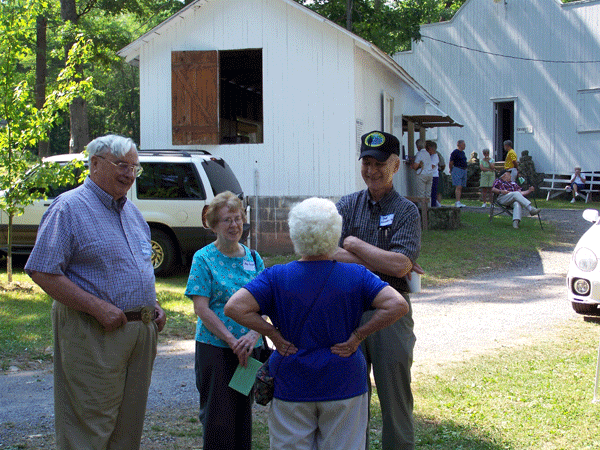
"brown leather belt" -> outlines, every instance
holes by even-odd
[[[141,321],[146,324],[153,320],[155,317],[156,312],[154,308],[147,306],[138,311],[125,311],[124,313],[128,321]]]

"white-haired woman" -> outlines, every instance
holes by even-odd
[[[366,362],[358,345],[366,336],[389,325],[408,312],[408,305],[398,292],[360,265],[335,262],[330,258],[337,247],[341,232],[342,219],[332,201],[311,197],[292,208],[288,220],[292,242],[301,260],[269,268],[231,297],[225,307],[225,314],[241,324],[268,336],[278,349],[270,358],[270,371],[275,380],[275,391],[269,414],[270,445],[272,449],[317,449],[356,450],[365,446],[368,406]],[[361,326],[360,321],[363,312],[373,307],[376,311],[371,320]],[[268,316],[273,324],[262,319],[261,314]]]
[[[194,303],[194,309],[197,315],[195,368],[197,389],[200,395],[200,417],[203,427],[203,450],[235,449],[240,450],[250,450],[251,443],[252,398],[231,389],[228,385],[238,365],[247,366],[248,356],[258,356],[258,348],[262,342],[259,334],[235,322],[223,314],[223,308],[230,296],[252,279],[265,267],[260,256],[238,242],[242,236],[245,217],[243,204],[234,193],[227,191],[216,195],[207,209],[206,218],[209,226],[216,235],[216,241],[197,251],[194,256],[185,293]]]

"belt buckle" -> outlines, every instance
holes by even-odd
[[[146,324],[150,323],[153,318],[154,312],[154,308],[149,306],[146,306],[142,308],[141,313],[141,319],[144,324]]]

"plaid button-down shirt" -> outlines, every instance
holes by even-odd
[[[420,217],[418,210],[415,204],[401,196],[393,189],[378,202],[373,202],[368,190],[359,191],[341,198],[337,203],[337,207],[343,219],[342,233],[340,242],[341,246],[344,239],[349,236],[354,236],[368,243],[384,250],[401,253],[408,257],[414,263],[419,255],[421,234]],[[408,287],[405,279],[377,273],[379,277],[401,292],[408,292]]]
[[[25,267],[26,272],[34,271],[52,274],[64,275],[84,290],[124,310],[155,305],[155,281],[151,257],[150,230],[138,208],[125,198],[117,202],[88,177],[83,185],[56,198],[44,215],[40,224],[35,246]]]
[[[520,186],[516,183],[512,181],[507,182],[505,181],[501,178],[497,178],[494,182],[492,187],[497,189],[500,190],[505,190],[509,192],[517,192],[521,191],[521,190]]]

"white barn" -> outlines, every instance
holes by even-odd
[[[382,128],[402,139],[403,124],[408,131],[417,118],[431,112],[444,117],[436,107],[438,102],[386,54],[376,47],[292,0],[197,0],[120,51],[119,55],[140,68],[141,149],[204,149],[225,159],[237,175],[246,195],[251,198],[254,245],[262,251],[290,248],[286,229],[287,207],[298,199],[313,196],[334,198],[364,188],[357,159],[359,138],[364,132]],[[403,165],[395,183],[399,193],[407,194],[408,168]],[[408,125],[404,116],[415,116]]]
[[[467,146],[466,152],[477,151],[480,155],[483,148],[490,148],[496,160],[504,160],[502,141],[512,139],[518,155],[528,149],[538,172],[570,172],[574,166],[581,165],[584,170],[600,170],[600,2],[596,0],[562,4],[559,0],[467,0],[451,21],[420,26],[422,40],[414,43],[410,51],[394,54],[393,59],[415,77],[424,88],[440,101],[439,107],[465,126],[461,129],[441,128],[427,137],[437,140],[439,150],[446,156],[455,148],[458,139],[465,139]]]

